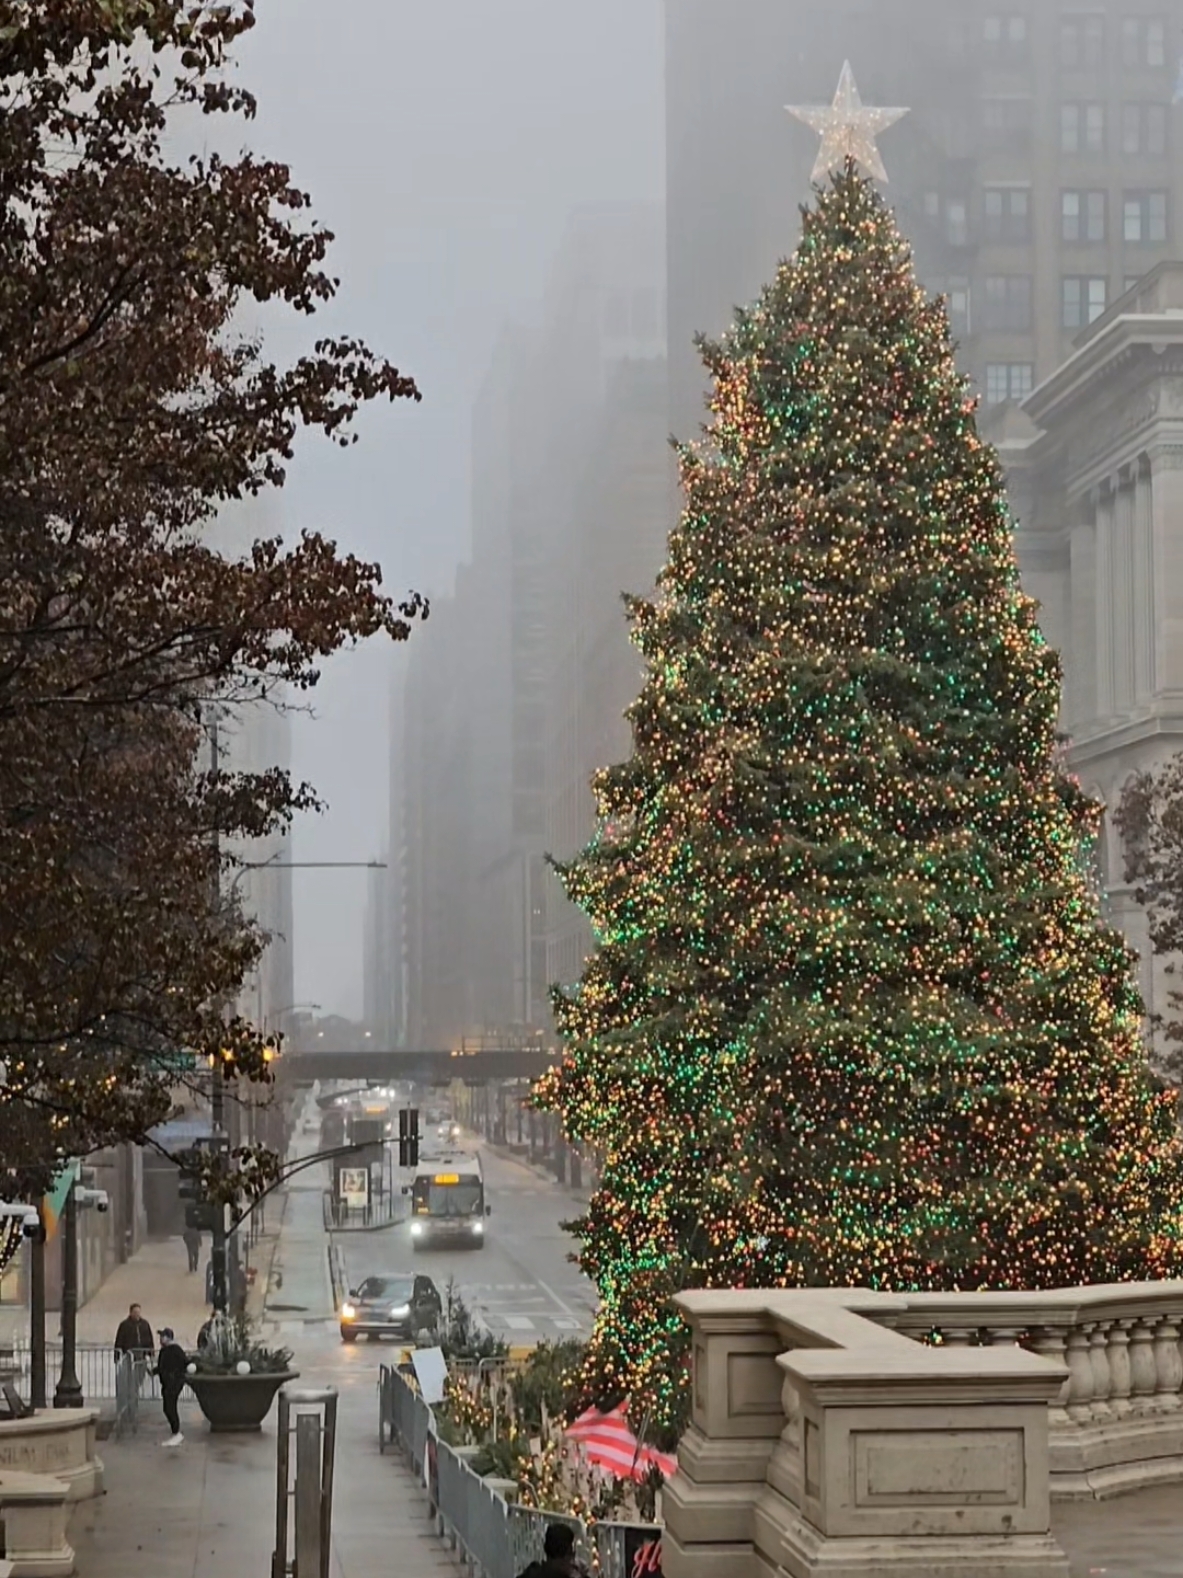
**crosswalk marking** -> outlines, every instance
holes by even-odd
[[[578,1331],[580,1326],[578,1321],[561,1317],[553,1317],[553,1324],[555,1328],[561,1331]]]
[[[511,1330],[520,1331],[534,1330],[534,1322],[529,1316],[512,1314],[506,1314],[499,1317],[503,1324]]]

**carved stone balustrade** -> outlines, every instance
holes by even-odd
[[[1050,1488],[1053,1499],[1105,1497],[1163,1482],[1183,1481],[1183,1282],[1124,1284],[1033,1293],[908,1295],[889,1318],[896,1331],[923,1342],[986,1348],[1014,1342],[1065,1366],[1069,1374],[1050,1410]]]
[[[1066,1363],[1016,1346],[1023,1326],[993,1346],[973,1342],[978,1327],[966,1320],[964,1342],[935,1345],[897,1328],[910,1317],[910,1299],[852,1290],[790,1292],[696,1292],[676,1300],[693,1331],[692,1423],[679,1447],[679,1471],[664,1491],[663,1569],[668,1578],[858,1578],[892,1574],[912,1578],[1067,1578],[1068,1565],[1049,1531],[1048,1412],[1070,1378]]]

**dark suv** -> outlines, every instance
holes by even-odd
[[[353,1343],[361,1332],[371,1336],[389,1335],[415,1341],[422,1337],[435,1337],[443,1302],[432,1280],[422,1274],[392,1273],[367,1277],[357,1289],[351,1289],[340,1310],[340,1331],[343,1342]]]

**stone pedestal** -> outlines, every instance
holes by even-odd
[[[908,1308],[902,1300],[845,1289],[837,1292],[689,1293],[677,1301],[693,1328],[693,1421],[679,1448],[679,1471],[665,1489],[664,1572],[668,1578],[1015,1578],[1068,1578],[1068,1564],[1050,1534],[1048,1408],[1068,1377],[1065,1366],[1015,1347],[933,1347],[912,1340],[889,1328]]]
[[[4,1530],[4,1545],[10,1578],[69,1578],[75,1571],[74,1552],[66,1537],[68,1484],[49,1475],[18,1472],[0,1472],[0,1517]]]
[[[1068,1565],[1051,1535],[1048,1483],[1048,1404],[1063,1379],[1046,1361],[1017,1349],[947,1349],[894,1345],[860,1351],[812,1350],[783,1355],[779,1362],[799,1411],[799,1470],[768,1486],[755,1509],[756,1546],[767,1573],[795,1577],[867,1578],[895,1573],[904,1578],[992,1578],[1021,1573],[1067,1578]]]
[[[103,1493],[103,1466],[96,1449],[96,1431],[100,1411],[92,1408],[73,1409],[42,1410],[24,1419],[0,1419],[0,1473],[18,1472],[51,1475],[66,1483],[69,1501],[88,1499]]]

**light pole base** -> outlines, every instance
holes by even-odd
[[[55,1389],[52,1406],[56,1409],[69,1408],[81,1408],[85,1401],[82,1385],[76,1380],[63,1377],[59,1382]]]

